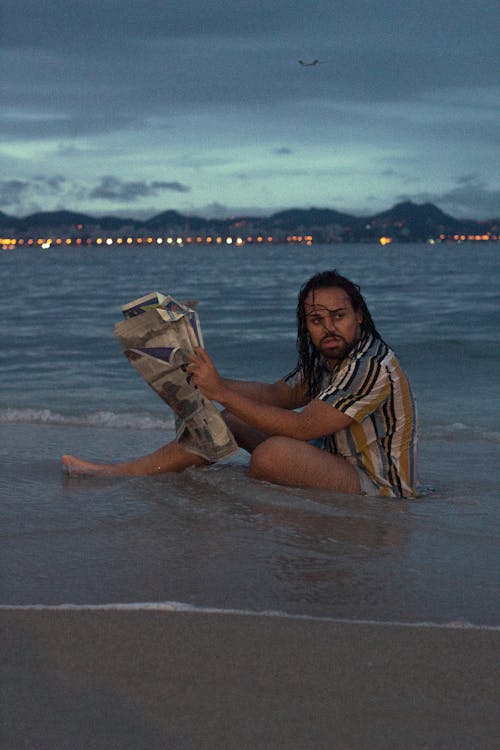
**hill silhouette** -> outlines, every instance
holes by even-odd
[[[500,220],[484,221],[457,219],[445,213],[432,203],[416,204],[410,201],[404,201],[387,210],[370,216],[359,217],[327,208],[293,208],[274,213],[267,217],[248,216],[212,219],[194,215],[185,215],[173,210],[167,210],[142,221],[128,217],[106,216],[93,216],[83,213],[65,210],[33,213],[25,217],[16,217],[0,212],[0,231],[5,235],[9,233],[16,235],[56,232],[91,236],[98,232],[154,232],[200,233],[265,232],[275,234],[278,239],[289,234],[313,234],[315,241],[322,242],[344,241],[370,241],[385,234],[399,241],[423,241],[443,234],[499,232]]]

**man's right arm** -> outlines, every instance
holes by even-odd
[[[279,407],[285,409],[295,409],[304,406],[307,402],[305,395],[306,388],[300,384],[288,385],[284,380],[280,380],[274,383],[266,383],[234,380],[223,378],[224,384],[228,387],[240,394],[261,403]]]

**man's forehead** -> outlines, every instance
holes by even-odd
[[[342,307],[353,307],[349,296],[343,289],[336,287],[328,288],[312,290],[308,293],[304,301],[306,307],[311,308],[336,309]]]

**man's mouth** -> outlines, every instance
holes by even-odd
[[[324,344],[337,344],[342,342],[342,338],[338,336],[327,336],[322,339],[321,343]]]

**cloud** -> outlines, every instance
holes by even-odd
[[[159,195],[163,191],[171,191],[181,193],[190,192],[190,188],[176,181],[168,182],[154,181],[150,182],[142,181],[123,181],[116,177],[110,176],[103,176],[101,180],[100,184],[91,190],[88,197],[91,199],[96,199],[114,202],[119,202],[132,203],[144,198],[154,197]]]
[[[405,42],[414,42],[416,37],[434,38],[438,44],[447,33],[458,33],[465,44],[477,44],[491,28],[491,17],[498,8],[497,0],[482,0],[480,10],[468,0],[420,0],[416,3],[381,0],[375,4],[370,0],[352,0],[348,3],[333,3],[329,0],[315,0],[314,9],[286,0],[246,0],[236,3],[232,0],[219,0],[210,4],[208,14],[205,0],[186,0],[182,3],[167,3],[163,0],[146,0],[116,4],[115,0],[47,0],[43,4],[38,0],[3,0],[3,24],[11,31],[6,39],[13,47],[18,39],[26,38],[31,45],[50,46],[78,44],[88,49],[90,45],[110,47],[129,38],[131,28],[135,39],[150,41],[158,38],[220,36],[238,32],[241,36],[282,35],[296,34],[302,36],[303,53],[314,51],[314,39],[338,31],[340,37],[357,38],[359,46],[365,45],[372,35],[377,42],[383,33],[388,39],[394,34],[394,22],[398,20],[398,31]]]
[[[0,206],[5,208],[14,207],[19,207],[27,197],[31,188],[31,184],[29,181],[16,179],[0,180]]]
[[[222,219],[226,217],[231,214],[231,210],[228,206],[215,201],[205,206],[198,211],[202,215],[208,216],[217,219]]]
[[[440,193],[423,192],[413,196],[403,195],[397,196],[398,200],[409,200],[422,201],[435,203],[441,208],[457,218],[470,218],[487,220],[500,218],[500,188],[492,188],[480,176],[468,175],[457,178],[456,185],[447,191]]]
[[[482,0],[480,12],[465,0],[422,0],[417,4],[356,0],[348,4],[332,4],[330,0],[318,0],[312,12],[287,0],[235,2],[227,0],[212,3],[208,15],[202,0],[189,0],[177,5],[159,0],[122,3],[118,8],[113,0],[22,0],[5,0],[3,45],[10,45],[6,100],[52,112],[59,118],[23,123],[24,128],[48,133],[104,132],[130,120],[129,127],[135,127],[134,112],[169,113],[198,104],[222,107],[228,102],[249,103],[348,98],[359,101],[408,100],[423,90],[437,92],[445,85],[476,87],[479,82],[497,84],[493,53],[496,43],[497,0]],[[311,57],[328,61],[304,76],[297,59]],[[13,137],[16,123],[10,122]]]
[[[36,141],[66,138],[71,139],[89,135],[96,136],[125,131],[136,131],[144,128],[146,123],[143,115],[127,109],[123,102],[124,94],[114,88],[111,80],[102,95],[104,100],[98,107],[96,103],[96,92],[88,81],[71,81],[71,75],[68,76],[68,82],[53,86],[52,96],[47,96],[46,92],[50,85],[51,71],[33,61],[32,66],[21,66],[17,75],[21,79],[26,76],[26,81],[21,88],[17,80],[13,83],[12,90],[8,95],[13,105],[10,109],[4,108],[0,114],[0,127],[4,140],[16,141],[27,140]],[[70,88],[72,92],[65,94],[65,87]],[[60,65],[64,66],[65,60],[61,59]]]
[[[159,182],[153,181],[151,184],[152,188],[156,190],[168,190],[181,193],[190,192],[191,188],[182,184],[177,181],[165,182]]]
[[[37,206],[36,199],[40,197],[59,196],[67,194],[67,182],[66,178],[60,175],[47,176],[41,175],[37,175],[27,179],[12,179],[0,180],[0,207],[21,209],[27,201],[32,208]]]
[[[12,179],[0,180],[0,210],[6,209],[19,215],[41,210],[50,210],[75,205],[86,195],[79,183],[68,180],[62,175],[47,176],[43,175],[36,175],[25,179]]]
[[[81,181],[68,179],[61,175],[47,176],[36,175],[27,179],[16,179],[0,180],[0,209],[5,208],[23,213],[27,210],[51,210],[62,207],[67,208],[87,202],[98,201],[119,204],[131,204],[140,201],[144,198],[155,198],[167,191],[178,193],[189,193],[191,188],[177,181],[125,181],[113,176],[104,176],[96,186],[90,186]]]
[[[47,176],[40,176],[38,175],[34,177],[34,181],[40,185],[55,193],[63,193],[65,185],[67,181],[65,177],[61,175]]]
[[[472,178],[443,194],[439,199],[442,205],[449,206],[450,210],[455,212],[457,216],[470,217],[477,217],[486,219],[491,218],[500,218],[500,188],[491,188],[479,178]]]
[[[216,219],[224,219],[233,217],[254,216],[258,216],[262,215],[266,216],[270,213],[269,208],[265,208],[252,206],[231,206],[215,201],[203,206],[193,209],[193,213],[207,218]]]
[[[496,49],[500,7],[497,0],[482,0],[479,8],[468,0],[420,0],[416,3],[387,0],[352,0],[348,4],[317,0],[313,8],[287,0],[218,0],[208,8],[203,0],[186,0],[178,4],[155,0],[117,4],[115,0],[4,0],[2,6],[2,43],[8,57],[0,122],[5,156],[4,175],[20,179],[5,186],[0,198],[12,205],[52,207],[56,200],[74,206],[87,201],[89,210],[101,204],[103,209],[160,204],[168,192],[175,208],[183,209],[187,192],[200,204],[269,201],[262,188],[271,189],[274,202],[297,202],[298,192],[317,201],[316,164],[349,170],[348,177],[333,181],[324,201],[342,195],[378,193],[381,201],[407,189],[443,191],[451,183],[448,199],[458,206],[469,199],[475,202],[463,212],[471,213],[482,196],[489,211],[495,194],[492,155],[498,144]],[[398,159],[407,159],[408,183],[397,173],[382,173],[377,186],[361,181],[356,165],[372,161],[377,154],[386,155],[394,169]],[[491,184],[449,182],[455,168],[491,177]],[[68,175],[67,182],[37,183],[32,175],[62,172]],[[327,63],[303,70],[297,60],[317,58]],[[154,182],[165,175],[178,177],[180,181]]]

